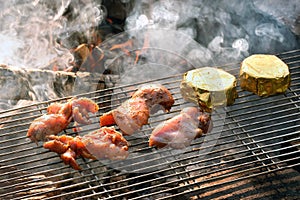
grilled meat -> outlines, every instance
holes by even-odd
[[[80,170],[81,168],[76,161],[76,158],[80,156],[90,159],[106,159],[115,160],[126,159],[128,155],[128,143],[121,133],[117,132],[114,128],[110,127],[103,127],[99,129],[81,137],[82,136],[78,136],[74,137],[65,135],[59,136],[51,135],[48,137],[49,141],[45,142],[43,146],[51,151],[55,152],[60,155],[60,157],[66,165],[69,165],[76,170]]]
[[[212,124],[210,116],[206,113],[200,112],[199,108],[193,107],[188,107],[183,109],[179,115],[177,115],[170,119],[161,123],[153,130],[149,140],[149,147],[155,146],[159,148],[163,147],[168,146],[172,148],[179,149],[189,146],[192,141],[197,138],[211,130]]]
[[[28,130],[27,135],[31,140],[37,143],[37,142],[42,140],[46,140],[47,136],[52,135],[56,135],[63,130],[66,129],[70,122],[70,118],[67,117],[61,114],[45,114],[40,117],[36,118],[31,124]]]
[[[82,141],[85,146],[91,154],[95,156],[98,159],[121,160],[125,159],[129,156],[128,149],[129,144],[127,141],[120,132],[116,131],[113,127],[101,127],[101,128],[86,135],[82,136]]]
[[[174,100],[172,95],[170,91],[165,87],[159,84],[148,84],[150,85],[145,85],[139,88],[132,96],[132,98],[141,98],[145,100],[147,105],[150,109],[154,107],[155,106],[160,105],[162,110],[169,112],[171,108],[174,103]]]
[[[32,141],[37,142],[41,140],[45,140],[49,135],[56,135],[63,130],[66,129],[70,122],[73,120],[78,123],[83,124],[90,124],[89,116],[89,112],[93,113],[97,112],[99,108],[97,104],[91,100],[86,98],[73,98],[67,102],[63,104],[57,103],[51,104],[47,109],[48,113],[43,115],[40,117],[35,119],[31,124],[28,130],[27,135]]]
[[[150,114],[154,110],[161,109],[168,112],[171,108],[174,102],[172,95],[168,89],[161,85],[155,84],[146,85],[137,90],[132,96],[131,98],[124,102],[118,107],[110,112],[106,113],[100,117],[100,127],[107,126],[117,124],[124,134],[128,135],[132,134],[139,129],[144,125],[148,123],[148,119]]]
[[[138,98],[132,98],[128,100],[127,100],[116,109],[110,112],[103,115],[100,119],[101,126],[106,125],[107,121],[108,118],[118,125],[122,132],[128,135],[130,135],[144,125],[148,123],[149,113],[149,108],[146,103],[144,99]],[[106,120],[106,122],[103,121]],[[107,116],[110,115],[112,116]]]

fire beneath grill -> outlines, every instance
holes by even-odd
[[[179,89],[182,73],[145,81],[141,81],[133,84],[114,84],[114,86],[86,93],[80,93],[77,97],[88,97],[98,103],[100,110],[92,119],[93,123],[82,127],[82,131],[75,133],[72,126],[68,127],[64,132],[69,135],[82,135],[99,128],[98,122],[99,116],[117,106],[128,98],[139,85],[151,83],[161,83],[169,89],[175,98],[175,104],[172,108],[170,113],[159,112],[151,116],[148,124],[135,134],[127,137],[130,144],[130,156],[125,160],[119,161],[76,159],[83,170],[77,171],[63,164],[59,157],[54,153],[43,148],[41,144],[37,146],[26,138],[26,133],[32,120],[46,112],[46,108],[50,103],[58,101],[63,102],[69,98],[62,98],[1,111],[0,156],[0,199],[7,199],[118,199],[213,199],[242,199],[275,199],[295,199],[299,196],[300,182],[300,139],[300,50],[295,50],[277,55],[289,66],[292,78],[291,86],[285,94],[262,98],[242,90],[238,87],[239,97],[232,106],[216,109],[213,113],[214,128],[211,132],[193,141],[190,147],[183,150],[177,150],[165,148],[157,149],[148,147],[148,141],[151,131],[162,121],[168,119],[177,114],[185,107],[189,105],[182,99]],[[227,66],[219,66],[238,77],[239,64]]]

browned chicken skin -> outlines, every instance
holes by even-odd
[[[35,119],[31,124],[27,133],[27,137],[28,137],[33,141],[37,143],[39,141],[45,141],[48,135],[56,135],[60,132],[67,128],[70,122],[70,118],[66,118],[64,115],[60,114],[45,114],[47,115],[43,115],[40,117]]]
[[[128,143],[121,133],[117,132],[113,127],[103,127],[99,129],[81,137],[82,136],[78,136],[74,137],[65,135],[59,136],[52,135],[48,137],[49,141],[45,142],[43,146],[51,151],[55,152],[60,155],[60,157],[66,165],[69,165],[76,170],[80,170],[81,168],[76,161],[76,158],[80,156],[90,159],[104,159],[117,160],[126,159],[128,155]]]
[[[135,131],[139,129],[144,125],[148,123],[149,113],[149,109],[144,99],[138,98],[133,98],[135,99],[130,99],[126,101],[122,104],[116,109],[111,112],[111,113],[116,124],[117,124],[124,134],[129,135],[133,134]]]
[[[47,109],[47,114],[42,115],[42,116],[35,119],[31,124],[28,130],[27,135],[31,140],[37,143],[38,141],[45,140],[50,135],[56,135],[63,130],[66,129],[69,124],[72,120],[81,124],[90,124],[89,116],[88,112],[96,113],[99,109],[97,104],[91,100],[86,98],[71,98],[68,102],[63,104],[59,103],[54,103],[50,105]]]
[[[170,91],[165,87],[161,85],[157,84],[150,84],[141,87],[133,94],[131,98],[124,102],[118,107],[110,112],[106,113],[100,117],[100,126],[107,126],[117,124],[123,133],[127,135],[130,135],[148,123],[148,119],[150,115],[151,110],[155,107],[155,111],[158,108],[168,112],[171,108],[174,103],[173,97]]]
[[[162,106],[162,109],[166,111],[170,111],[171,108],[174,103],[174,100],[172,95],[170,91],[165,87],[159,84],[148,84],[150,85],[145,85],[138,89],[132,96],[133,99],[138,97],[141,98],[145,99],[146,102],[149,108],[151,108],[154,106],[158,105]]]
[[[190,145],[190,144],[195,138],[199,137],[203,134],[209,132],[212,127],[211,119],[209,115],[200,111],[197,107],[188,107],[183,109],[179,115],[177,115],[170,119],[161,123],[153,130],[149,140],[149,146],[155,146],[159,148],[163,147],[168,146],[172,148],[179,149],[184,148]]]

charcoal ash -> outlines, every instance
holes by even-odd
[[[4,100],[13,102],[22,99],[30,99],[33,93],[27,80],[26,81],[26,77],[22,76],[22,71],[18,69],[14,68],[17,69],[14,71],[10,70],[8,66],[3,65],[2,64],[0,68],[1,70],[1,96],[1,100]]]
[[[113,87],[119,77],[100,74],[99,73],[79,72],[75,73],[71,72],[62,72],[64,71],[56,72],[51,70],[33,69],[21,69],[16,67],[1,65],[0,68],[0,79],[2,87],[2,91],[0,98],[4,108],[12,108],[21,104],[17,101],[28,101],[35,102],[46,101],[54,99],[61,98],[68,96],[76,95],[88,92],[92,92],[108,87],[108,86]]]

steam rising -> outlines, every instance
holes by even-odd
[[[73,44],[66,39],[74,32],[82,32],[86,35],[90,35],[90,29],[98,24],[102,19],[102,12],[99,5],[92,1],[70,0],[57,0],[53,1],[39,0],[34,1],[27,0],[23,1],[5,1],[0,6],[0,40],[1,42],[0,63],[18,67],[35,68],[41,68],[50,63],[54,63],[62,69],[67,68],[73,57],[69,50],[69,48],[79,44]],[[68,9],[72,8],[72,16],[68,15]],[[59,44],[57,39],[60,38]]]
[[[136,1],[135,7],[127,20],[126,26],[127,30],[149,27],[154,28],[166,28],[179,31],[184,33],[196,40],[202,47],[197,50],[197,54],[204,55],[208,55],[202,60],[202,64],[211,64],[212,62],[207,62],[208,58],[213,59],[213,64],[220,65],[241,60],[250,54],[257,53],[277,53],[294,49],[299,48],[299,42],[294,33],[297,25],[297,18],[299,13],[295,12],[300,9],[296,2],[292,0],[287,3],[276,1],[275,3],[271,2],[251,1],[205,1],[192,0],[184,1],[174,0],[172,1]],[[283,6],[286,14],[278,15]]]
[[[193,0],[182,1],[178,0],[169,0],[165,1],[151,0],[134,1],[122,0],[121,3],[134,4],[131,12],[127,14],[125,27],[126,31],[123,35],[104,41],[100,46],[106,56],[99,67],[101,74],[107,69],[113,72],[120,68],[125,81],[131,82],[139,77],[145,81],[145,77],[138,76],[139,72],[150,77],[164,77],[179,72],[183,72],[195,67],[208,66],[217,66],[240,61],[247,56],[254,53],[277,53],[299,48],[299,5],[296,0],[289,0],[287,4],[278,0],[274,2],[262,2],[257,0],[247,1],[237,1],[233,0],[225,1]],[[52,1],[42,0],[17,0],[15,1],[3,1],[0,7],[0,64],[9,65],[20,68],[42,68],[50,66],[54,66],[59,70],[67,69],[74,58],[71,50],[84,42],[91,40],[94,28],[98,26],[106,16],[101,5],[101,0],[56,0]],[[135,39],[135,46],[130,50],[134,58],[135,50],[142,50],[146,34],[149,39],[149,46],[143,51],[138,63],[132,62],[124,52],[110,51],[111,46],[127,39]],[[74,39],[77,32],[84,36],[86,40]],[[48,89],[31,87],[37,93]],[[164,67],[165,70],[153,70],[154,66]],[[284,7],[284,12],[280,10]]]

